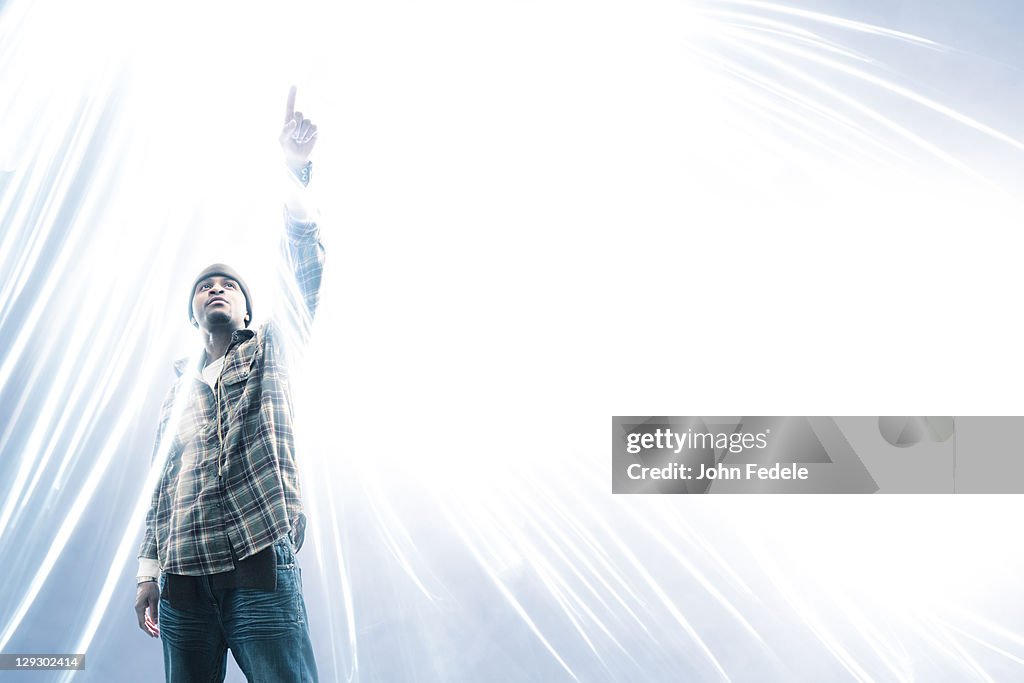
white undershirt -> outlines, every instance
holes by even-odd
[[[215,389],[215,384],[221,373],[225,360],[225,356],[221,356],[221,357],[207,364],[202,370],[202,379],[213,389]]]

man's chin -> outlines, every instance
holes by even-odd
[[[208,314],[204,322],[203,327],[210,331],[222,329],[235,326],[232,317],[228,314],[214,311]]]

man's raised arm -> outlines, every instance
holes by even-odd
[[[287,97],[285,122],[279,138],[291,179],[291,190],[286,198],[285,217],[285,235],[282,246],[284,265],[281,274],[281,291],[285,308],[283,318],[297,325],[296,330],[304,338],[318,306],[324,259],[324,249],[319,240],[319,233],[315,214],[310,211],[307,187],[310,181],[312,164],[308,159],[317,139],[318,128],[295,107],[296,87],[292,86]]]

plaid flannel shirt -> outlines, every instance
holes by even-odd
[[[286,371],[285,330],[271,321],[256,331],[245,329],[234,332],[215,391],[199,377],[200,367],[186,368],[187,358],[174,364],[178,377],[163,404],[156,442],[159,450],[176,400],[186,401],[169,449],[163,472],[153,496],[138,557],[156,559],[164,572],[186,575],[206,575],[233,570],[233,557],[243,560],[287,536],[296,552],[302,544],[305,528],[292,429],[292,405]],[[295,282],[284,284],[296,300],[297,316],[307,327],[317,307],[324,257],[316,223],[295,221],[286,214],[283,255]]]

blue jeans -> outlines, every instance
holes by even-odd
[[[275,546],[277,565],[277,591],[264,591],[246,588],[212,589],[207,576],[200,579],[200,605],[194,610],[173,609],[166,598],[161,597],[159,619],[166,679],[170,683],[206,683],[225,680],[228,648],[250,683],[316,683],[318,679],[307,623],[307,616],[301,589],[301,573],[289,544],[280,540]],[[164,580],[162,576],[160,586],[163,594]]]

